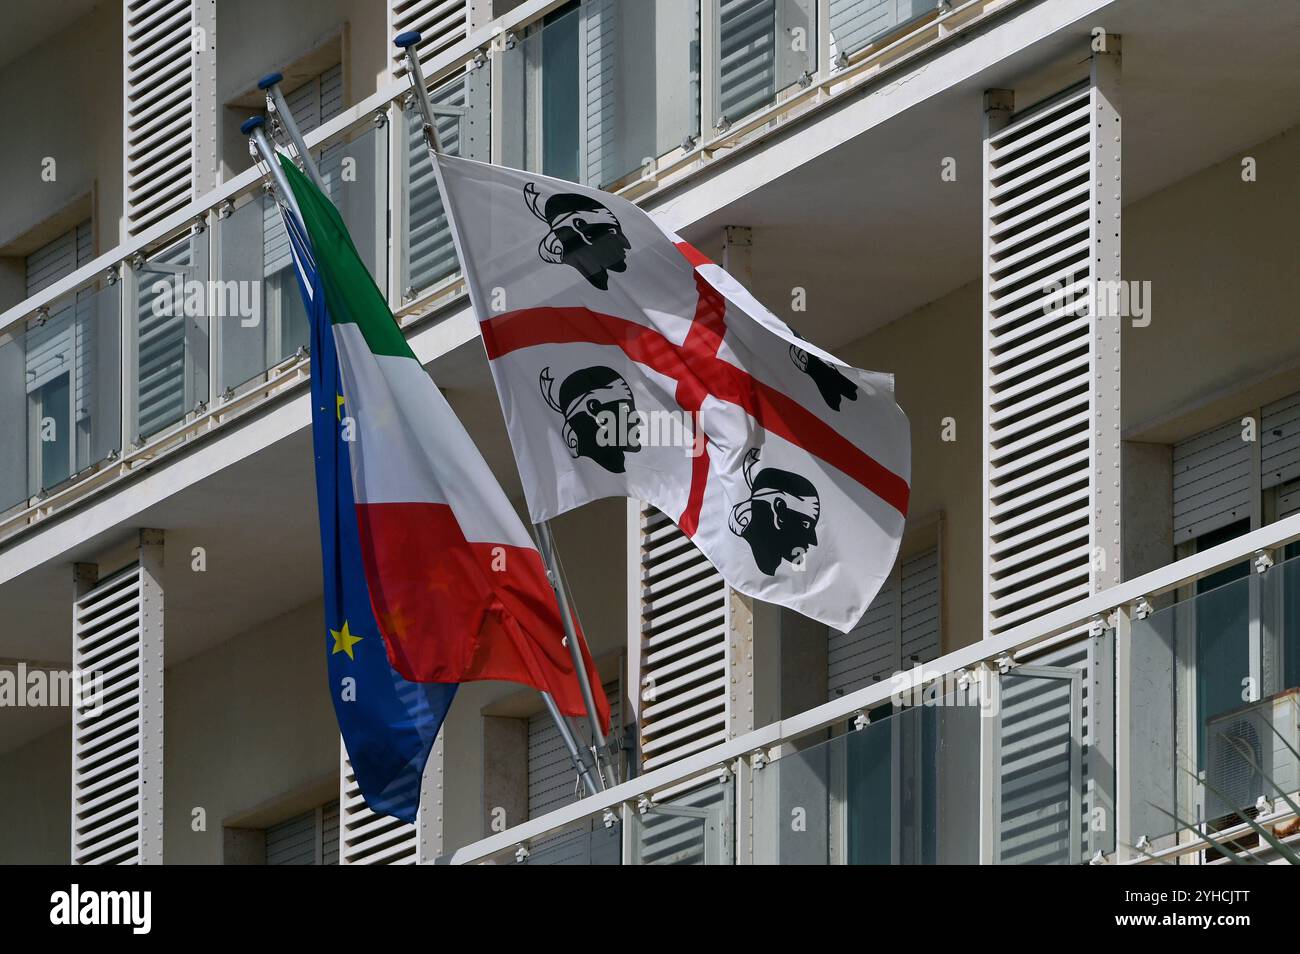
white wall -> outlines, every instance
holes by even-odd
[[[166,863],[221,863],[223,822],[261,809],[332,777],[336,793],[339,751],[337,724],[327,690],[323,607],[317,602],[288,613],[170,669],[165,684],[164,850]],[[207,831],[197,833],[191,829],[192,810],[198,806],[206,809]]]
[[[103,3],[55,37],[0,68],[0,127],[6,131],[0,153],[0,179],[5,185],[0,211],[0,249],[93,192],[98,206],[95,212],[98,252],[118,244],[122,210],[122,12],[120,3]],[[56,179],[52,182],[42,180],[44,158],[54,158]],[[0,300],[3,308],[15,303],[7,297]]]
[[[68,864],[71,852],[71,728],[66,725],[0,756],[0,861],[0,865],[17,864]]]

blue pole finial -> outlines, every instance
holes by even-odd
[[[395,46],[402,49],[406,49],[421,42],[422,38],[422,34],[417,31],[407,31],[396,36],[393,41]]]
[[[242,135],[249,135],[256,129],[265,125],[265,118],[261,116],[252,116],[244,121],[239,128]]]
[[[283,81],[283,75],[278,72],[273,72],[260,79],[257,85],[260,90],[266,90],[278,84]]]

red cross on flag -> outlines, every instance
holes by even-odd
[[[854,369],[799,337],[724,271],[625,199],[558,179],[440,155],[439,179],[534,523],[602,497],[625,496],[648,501],[673,519],[737,591],[788,607],[844,631],[857,622],[879,590],[897,555],[909,497],[910,445],[908,422],[893,398],[893,376]]]

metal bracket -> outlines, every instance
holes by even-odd
[[[1104,853],[1099,848],[1091,858],[1089,862],[1090,865],[1103,865],[1107,863]]]
[[[1266,796],[1262,795],[1258,797],[1254,807],[1260,815],[1270,815],[1274,813],[1275,807],[1273,802]]]
[[[1107,628],[1107,621],[1103,615],[1098,614],[1093,616],[1089,622],[1089,633],[1092,638],[1101,637]]]
[[[119,279],[119,266],[114,265],[107,268],[105,274],[105,278],[109,285],[115,285]]]
[[[636,807],[638,814],[643,815],[647,814],[653,807],[653,801],[647,796],[643,796],[638,799]]]
[[[487,65],[489,61],[489,50],[486,48],[480,48],[475,51],[469,67],[470,71],[474,71]]]
[[[220,205],[218,209],[218,219],[226,219],[233,215],[235,208],[233,202],[227,200]]]
[[[696,137],[688,133],[681,142],[680,147],[684,152],[688,152],[695,148],[698,141]]]
[[[728,117],[724,114],[719,117],[715,123],[714,126],[715,131],[720,134],[724,133],[730,128],[732,124]]]
[[[849,64],[849,56],[846,51],[842,51],[836,59],[835,66],[839,69],[845,69]]]
[[[717,774],[716,779],[719,784],[728,784],[732,778],[732,773],[729,767],[726,764],[717,766]]]
[[[1140,596],[1132,605],[1132,614],[1134,619],[1141,620],[1148,618],[1155,611],[1147,596]]]
[[[1147,848],[1149,848],[1151,844],[1149,837],[1146,835],[1141,835],[1133,846],[1139,851],[1145,852]]]
[[[605,829],[612,829],[617,822],[618,818],[617,814],[611,809],[606,809],[602,815],[602,822]]]
[[[376,128],[384,128],[388,121],[388,116],[386,108],[375,109],[372,118],[372,122]]]
[[[521,843],[516,847],[515,856],[516,863],[525,863],[530,856],[530,852],[526,843]]]
[[[1008,654],[1003,654],[995,659],[994,663],[1000,674],[1005,675],[1016,666],[1015,660]]]
[[[1274,560],[1270,551],[1262,549],[1255,552],[1254,569],[1257,574],[1262,574],[1274,566]]]
[[[797,82],[800,87],[805,89],[811,86],[813,81],[813,74],[805,69],[800,75]]]
[[[852,724],[855,731],[860,731],[869,725],[871,720],[867,712],[860,710],[856,715]]]
[[[764,751],[760,749],[754,752],[751,757],[751,764],[754,770],[761,770],[769,763],[769,759]]]

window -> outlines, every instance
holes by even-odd
[[[265,829],[266,865],[338,865],[339,825],[339,801],[332,801]]]
[[[938,753],[939,710],[926,706],[900,714],[888,704],[873,711],[873,718],[886,720],[863,731],[851,731],[831,750],[833,789],[842,785],[843,804],[833,805],[834,853],[849,864],[915,863],[936,858]],[[941,654],[942,591],[939,543],[896,561],[890,577],[856,627],[848,633],[830,630],[827,663],[828,696],[833,699],[890,678],[896,673],[931,661]]]
[[[828,696],[833,699],[889,678],[895,673],[936,659],[941,653],[941,588],[938,545],[897,561],[890,577],[857,625],[848,634],[829,629],[828,666]]]
[[[94,349],[89,340],[96,330],[81,305],[93,292],[87,292],[57,308],[54,312],[31,321],[26,332],[25,365],[28,402],[29,484],[33,489],[48,489],[68,478],[77,468],[78,429],[86,429],[89,410],[75,407],[74,386],[78,397],[86,400],[93,392],[94,360],[86,360],[85,353]],[[93,232],[89,218],[29,254],[25,260],[26,297],[30,297],[61,280],[93,258]]]

